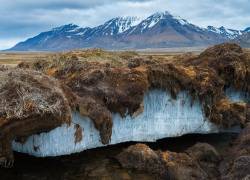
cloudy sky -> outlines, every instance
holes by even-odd
[[[32,36],[36,35],[40,32],[45,31],[57,26],[70,23],[74,23],[81,26],[88,26],[92,27],[101,24],[105,21],[117,16],[133,16],[146,17],[155,12],[160,11],[168,11],[173,14],[181,17],[197,25],[205,27],[208,25],[219,26],[224,26],[229,28],[244,29],[250,26],[250,13],[249,9],[250,5],[250,0],[165,0],[7,0],[0,0],[0,49],[5,49],[10,47],[20,41]]]

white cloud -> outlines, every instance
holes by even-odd
[[[0,0],[0,39],[6,43],[3,44],[10,44],[15,39],[25,39],[52,28],[63,24],[74,23],[83,26],[88,26],[92,27],[103,23],[113,17],[130,15],[135,16],[145,17],[157,11],[163,11],[167,10],[174,14],[182,17],[193,23],[204,27],[209,25],[220,26],[224,26],[229,28],[242,29],[250,26],[250,13],[249,9],[250,3],[248,0],[219,0],[221,1],[213,0],[160,0],[90,0],[45,0],[41,1],[27,0],[14,0],[8,1],[4,0]]]
[[[4,50],[14,46],[16,43],[21,41],[23,39],[17,38],[13,38],[15,39],[11,39],[1,40],[0,38],[0,50]]]

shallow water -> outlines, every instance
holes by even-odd
[[[117,145],[94,149],[85,151],[81,153],[73,155],[53,158],[37,158],[18,153],[15,154],[15,166],[11,169],[0,169],[0,179],[3,180],[68,180],[101,179],[118,180],[141,179],[145,180],[150,179],[156,179],[151,175],[138,171],[123,169],[114,157],[125,148],[136,143],[124,143]],[[154,143],[146,143],[152,148],[156,150],[167,150],[181,152],[198,142],[206,142],[215,146],[220,153],[224,153],[230,145],[230,141],[235,138],[236,134],[225,134],[195,135],[188,135],[177,138],[170,138],[161,140]]]

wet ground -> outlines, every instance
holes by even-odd
[[[73,155],[54,158],[36,158],[22,154],[16,153],[15,156],[15,166],[11,169],[0,169],[0,180],[83,180],[87,179],[94,180],[128,180],[132,179],[139,180],[155,179],[155,177],[138,171],[123,169],[114,157],[125,148],[136,143],[124,143],[118,145],[94,149]],[[198,142],[206,142],[216,147],[217,150],[222,154],[229,148],[231,140],[235,138],[237,134],[214,134],[210,135],[189,135],[177,138],[170,138],[158,141],[157,143],[146,143],[152,148],[156,150],[168,150],[178,152],[184,151],[184,150]]]

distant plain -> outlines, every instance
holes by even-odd
[[[40,60],[44,60],[48,59],[51,55],[54,55],[59,52],[0,52],[0,65],[15,66],[21,62],[26,62]],[[190,53],[198,55],[198,54],[202,52],[205,48],[200,47],[194,48],[195,47],[187,48],[189,47],[185,48],[170,48],[150,49],[146,49],[136,50],[135,52],[142,56],[151,56],[149,55],[156,56],[161,56],[166,58],[169,59],[174,56],[179,55],[186,53]],[[250,48],[244,50],[250,52]],[[84,50],[79,50],[82,51],[86,51]]]

